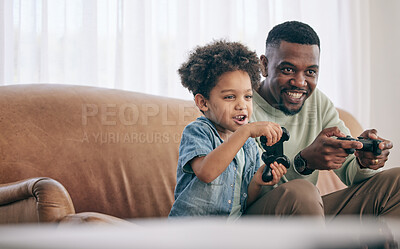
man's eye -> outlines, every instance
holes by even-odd
[[[289,74],[294,72],[295,71],[291,68],[284,68],[280,70],[285,74]]]
[[[225,96],[224,99],[233,99],[235,97],[232,95],[227,95],[229,96]]]
[[[318,73],[314,70],[307,70],[306,72],[308,76],[315,77],[317,74]]]

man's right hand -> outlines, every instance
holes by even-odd
[[[327,170],[336,169],[340,168],[345,161],[348,155],[344,149],[362,149],[362,143],[357,141],[353,141],[339,140],[335,138],[332,138],[332,136],[339,137],[346,137],[337,127],[330,127],[332,128],[327,128],[321,131],[312,144],[301,151],[301,155],[307,162],[307,167],[311,169]]]

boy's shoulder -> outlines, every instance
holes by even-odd
[[[200,117],[188,124],[184,129],[181,137],[180,148],[180,155],[183,155],[192,150],[198,151],[202,151],[202,148],[214,149],[218,146],[223,143],[222,139],[219,136],[217,131],[211,122],[206,118],[204,117]],[[207,151],[209,152],[205,154],[207,154],[211,151]]]
[[[195,120],[188,124],[185,128],[186,129],[195,128],[199,128],[215,130],[216,132],[216,128],[215,127],[210,120],[203,116],[199,117]]]
[[[203,124],[212,125],[212,123],[209,119],[204,116],[199,116],[201,117],[195,118],[197,119],[193,121],[188,125],[195,124],[199,124],[199,125]]]
[[[184,130],[183,134],[188,133],[202,133],[211,134],[214,136],[215,136],[219,137],[218,133],[215,127],[210,120],[203,116],[200,116],[202,117],[198,117],[195,121],[193,121],[186,126]]]

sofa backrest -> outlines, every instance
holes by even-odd
[[[200,115],[193,102],[126,91],[82,86],[41,84],[27,85],[1,86],[0,92],[0,184],[33,177],[45,176],[59,181],[68,191],[74,204],[76,212],[99,212],[123,218],[152,217],[167,216],[174,200],[173,193],[176,180],[176,167],[180,137],[184,127]]]

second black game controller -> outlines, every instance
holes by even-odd
[[[352,138],[351,136],[347,136],[345,137],[339,137],[336,139],[343,140],[354,141],[358,141],[362,143],[363,145],[364,146],[360,149],[358,150],[363,151],[371,152],[375,155],[380,155],[382,152],[380,148],[379,150],[379,144],[383,141],[376,139],[372,139],[360,137],[356,138],[358,139]],[[355,149],[351,149],[353,148],[349,149],[345,149],[346,153],[351,154],[355,153]]]
[[[263,161],[266,165],[262,175],[262,179],[264,182],[268,182],[272,180],[273,178],[270,166],[270,164],[276,161],[276,162],[281,164],[288,168],[290,167],[290,159],[286,156],[283,153],[283,142],[289,140],[289,134],[287,130],[283,127],[281,127],[283,132],[281,139],[278,142],[271,146],[267,146],[266,143],[267,143],[267,139],[265,136],[261,136],[260,139],[261,145],[264,149],[265,151],[262,155],[262,159]]]

